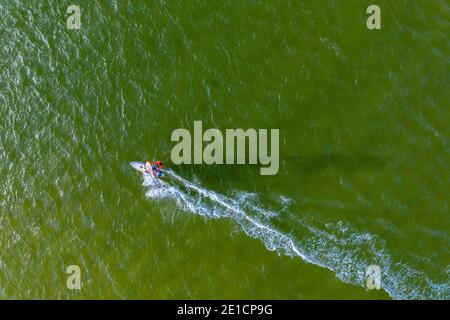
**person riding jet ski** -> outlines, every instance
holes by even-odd
[[[150,162],[151,161],[146,161],[145,166],[145,168],[147,172],[155,177],[159,178],[163,176],[163,174],[164,174],[162,170],[164,167],[164,163],[160,161],[156,161]]]

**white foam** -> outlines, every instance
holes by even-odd
[[[166,171],[173,179],[172,183],[168,183],[161,180],[162,188],[155,187],[151,177],[144,177],[144,185],[149,187],[146,195],[154,199],[161,199],[166,198],[174,200],[180,209],[209,218],[226,218],[234,220],[249,237],[262,240],[268,250],[291,256],[297,256],[308,262],[334,271],[339,279],[345,282],[357,285],[364,286],[366,279],[365,273],[368,266],[372,264],[380,265],[382,273],[382,288],[394,298],[399,299],[448,299],[450,295],[450,287],[448,281],[441,283],[431,279],[425,273],[399,261],[395,261],[387,251],[384,241],[377,236],[372,234],[360,232],[350,225],[341,221],[337,222],[325,222],[316,215],[309,215],[307,219],[298,217],[292,214],[288,216],[290,224],[295,226],[295,235],[282,232],[274,226],[273,221],[277,219],[281,212],[286,213],[289,207],[295,201],[285,196],[279,196],[280,203],[283,208],[279,211],[271,210],[255,204],[261,202],[256,193],[239,192],[230,197],[204,188],[183,178],[171,171]]]

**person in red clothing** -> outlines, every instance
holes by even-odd
[[[145,166],[145,168],[149,174],[151,174],[156,177],[159,178],[163,176],[163,172],[162,170],[164,167],[164,163],[160,161],[156,161],[150,162],[151,161],[146,161]]]

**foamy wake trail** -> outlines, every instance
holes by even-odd
[[[376,235],[365,233],[361,233],[350,225],[343,222],[324,222],[312,215],[307,218],[299,218],[287,211],[292,200],[283,196],[278,198],[282,209],[278,210],[266,209],[260,205],[261,201],[256,194],[244,192],[235,193],[230,197],[204,188],[183,178],[171,171],[166,171],[173,179],[169,182],[161,181],[162,187],[156,189],[151,178],[144,175],[144,186],[149,187],[146,194],[149,198],[158,199],[168,199],[175,202],[181,210],[193,213],[208,218],[227,218],[232,220],[240,226],[244,233],[253,238],[261,240],[268,250],[289,256],[301,258],[305,261],[332,270],[338,278],[345,282],[365,287],[366,283],[366,270],[369,265],[379,265],[381,270],[382,288],[394,298],[399,299],[450,299],[450,287],[448,279],[448,270],[443,270],[444,274],[438,275],[441,280],[443,275],[445,280],[440,282],[429,278],[427,274],[401,262],[396,260],[387,252],[385,242]],[[291,229],[296,231],[291,233],[283,231],[275,226],[282,219],[288,219]]]

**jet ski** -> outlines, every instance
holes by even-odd
[[[147,161],[145,162],[133,161],[129,163],[134,169],[144,174],[148,174],[153,180],[158,187],[160,186],[159,179],[159,178],[163,176],[164,172],[163,174],[162,168],[164,168],[164,166],[163,162],[159,161],[152,161],[154,162]]]
[[[147,171],[145,167],[145,162],[131,161],[133,162],[130,162],[131,167],[132,167],[136,170],[142,173],[146,173]]]

